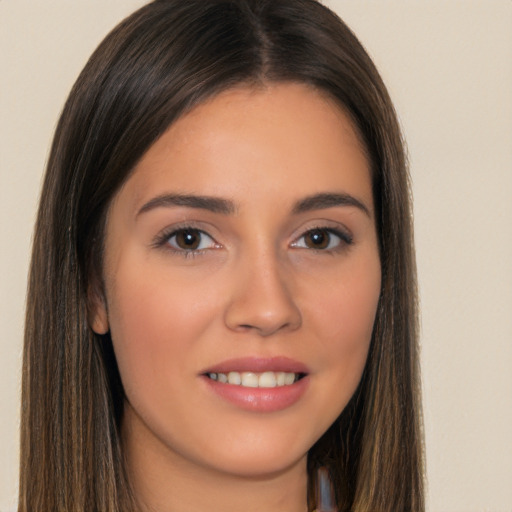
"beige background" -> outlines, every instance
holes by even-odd
[[[422,358],[430,512],[512,512],[512,0],[455,1],[333,0],[327,2],[349,23],[374,58],[389,87],[408,140],[414,188],[417,245],[422,311]],[[141,4],[142,0],[0,0],[0,300],[0,511],[13,510],[16,495],[19,382],[24,299],[31,232],[43,168],[55,122],[68,91],[91,51],[114,24]]]

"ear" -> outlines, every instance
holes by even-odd
[[[102,335],[107,333],[109,329],[108,313],[106,303],[105,296],[98,283],[92,283],[88,291],[88,321],[89,325],[96,334]]]

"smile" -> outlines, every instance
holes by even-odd
[[[305,375],[304,374],[291,372],[277,371],[279,372],[269,371],[259,373],[247,371],[243,372],[231,371],[227,373],[217,372],[210,372],[206,374],[209,379],[223,383],[241,386],[251,388],[272,388],[292,385]]]
[[[299,401],[309,387],[311,370],[303,363],[296,360],[281,356],[267,358],[265,357],[250,356],[226,360],[204,369],[199,374],[209,393],[234,406],[238,409],[261,413],[270,413],[280,411],[292,406]]]

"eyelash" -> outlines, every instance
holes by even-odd
[[[347,232],[332,227],[318,226],[307,230],[291,244],[292,247],[299,248],[305,248],[317,252],[331,254],[342,250],[353,244],[353,237]],[[186,225],[178,227],[174,227],[165,231],[158,235],[152,245],[157,248],[163,248],[168,251],[186,258],[195,257],[203,254],[210,248],[196,249],[190,249],[190,250],[174,247],[169,243],[172,238],[187,232],[191,232],[202,237],[206,236],[211,239],[214,244],[220,247],[212,236],[206,232],[192,225]],[[314,232],[318,232],[322,234],[328,234],[329,238],[328,242],[330,245],[332,235],[339,238],[339,242],[334,248],[323,248],[305,247],[298,242]]]
[[[182,249],[174,247],[169,243],[172,238],[177,236],[182,233],[191,232],[202,237],[206,236],[212,240],[215,245],[218,245],[212,236],[211,236],[203,230],[198,228],[193,225],[183,225],[185,226],[173,227],[164,231],[156,237],[153,246],[157,248],[162,248],[172,253],[188,258],[195,257],[205,253],[206,249]]]
[[[302,234],[296,241],[292,243],[292,246],[301,248],[303,247],[298,245],[298,241],[304,239],[308,235],[318,232],[324,234],[328,234],[329,238],[329,243],[330,245],[332,235],[336,236],[339,240],[339,242],[334,248],[325,248],[305,247],[316,252],[321,252],[329,254],[335,253],[347,248],[349,246],[353,244],[353,237],[348,232],[335,228],[323,226],[318,226],[309,229]]]

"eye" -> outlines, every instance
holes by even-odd
[[[291,245],[294,247],[319,250],[333,250],[340,248],[344,245],[349,245],[353,242],[351,236],[338,230],[331,228],[316,228],[307,231]]]
[[[209,235],[202,231],[194,228],[184,228],[173,231],[166,239],[166,243],[178,251],[199,251],[216,247],[216,243]]]

